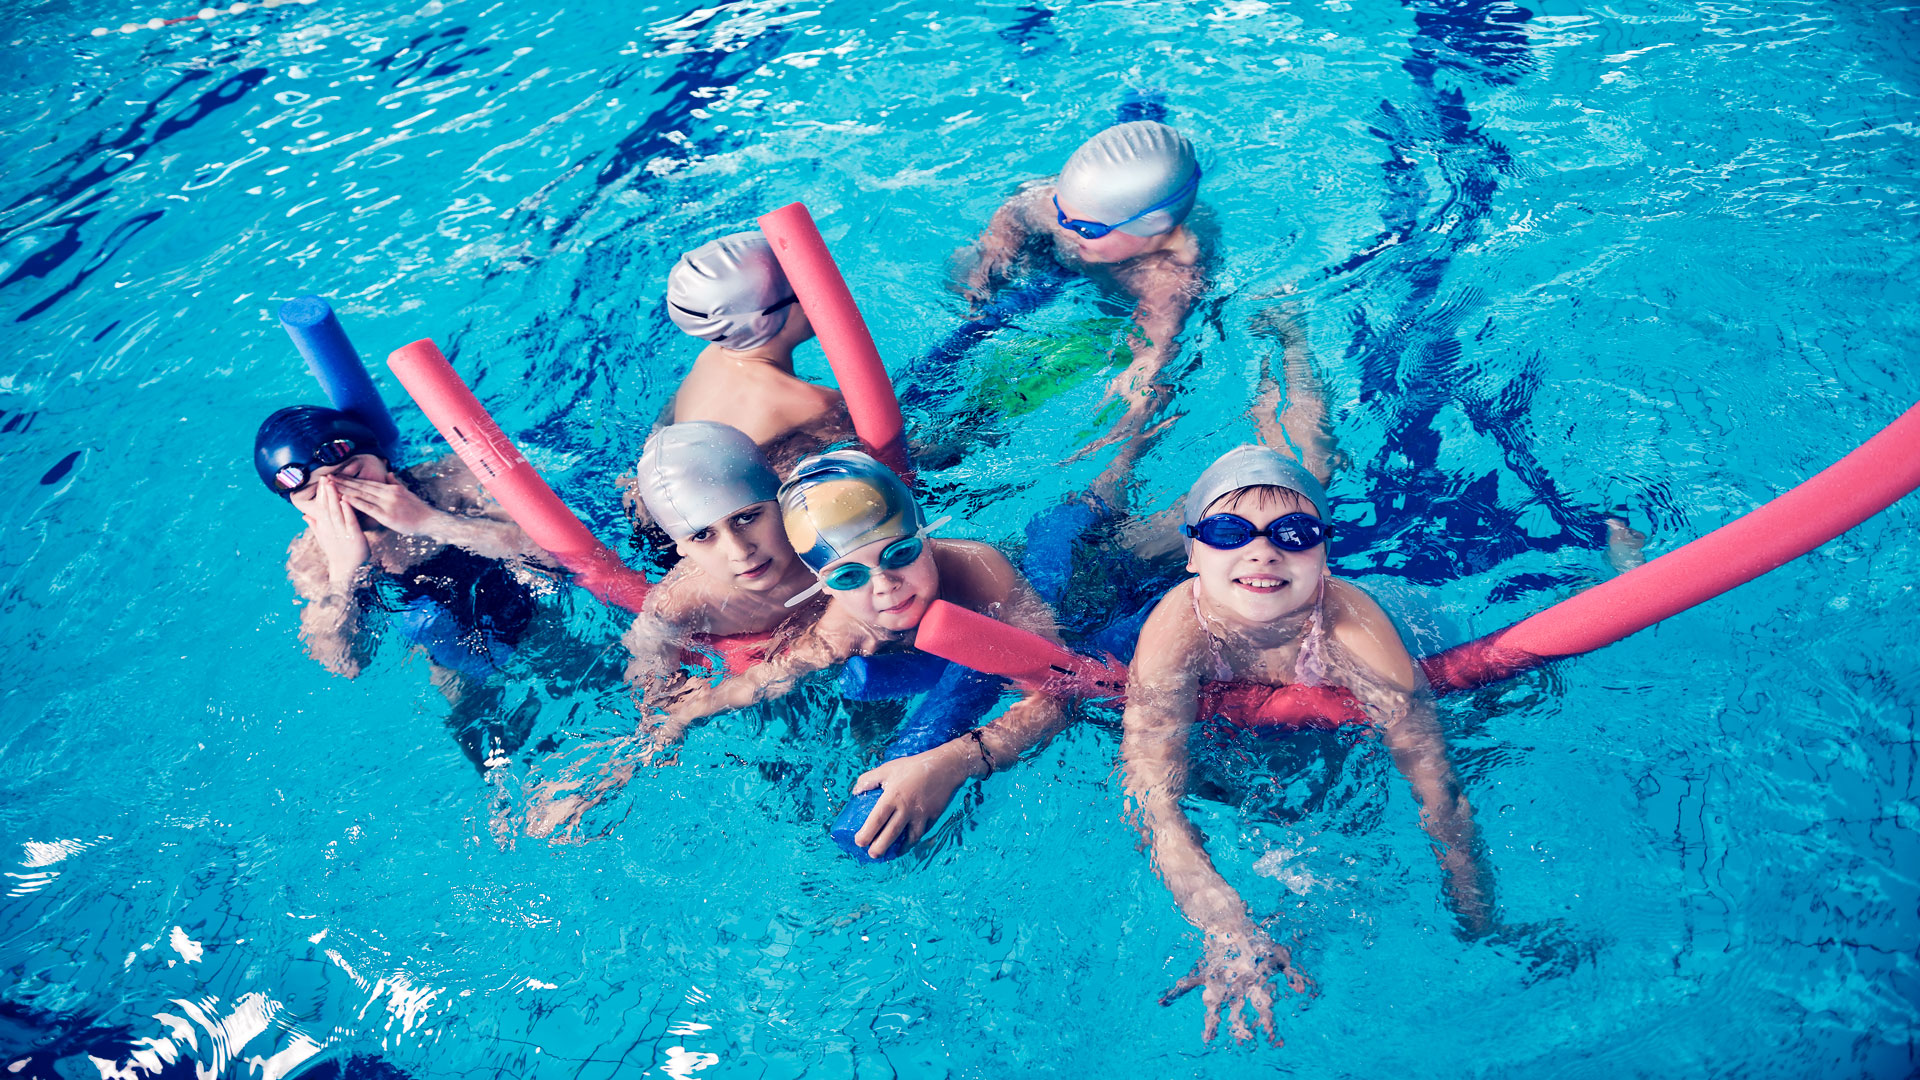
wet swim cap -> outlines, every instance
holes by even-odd
[[[803,562],[816,573],[830,563],[875,540],[913,536],[922,530],[924,519],[910,489],[891,469],[862,451],[842,450],[809,456],[797,463],[792,475],[778,490],[788,539]]]
[[[261,425],[256,435],[255,462],[258,475],[270,490],[284,498],[290,495],[290,490],[275,482],[276,474],[290,466],[297,466],[310,473],[313,468],[335,463],[354,453],[369,453],[384,459],[378,438],[368,426],[349,413],[317,406],[301,405],[281,409],[270,415]],[[342,440],[351,444],[350,453],[336,458],[331,454],[317,455],[316,451]],[[333,457],[331,461],[316,461],[316,456]]]
[[[795,296],[768,242],[758,231],[729,234],[684,254],[669,273],[666,296],[669,316],[684,332],[731,349],[750,349],[768,342],[784,327]]]
[[[1324,488],[1307,469],[1291,457],[1264,446],[1248,444],[1237,447],[1223,455],[1205,470],[1190,488],[1184,503],[1184,524],[1189,527],[1197,525],[1208,506],[1226,494],[1248,487],[1273,486],[1296,492],[1311,501],[1317,516],[1324,518],[1328,504]],[[1191,552],[1194,540],[1189,538],[1184,541],[1186,549]]]
[[[1142,120],[1111,126],[1079,146],[1062,169],[1056,187],[1058,199],[1080,218],[1115,224],[1172,197],[1193,179],[1198,163],[1191,141],[1174,129],[1156,121]],[[1197,188],[1175,204],[1118,227],[1118,231],[1137,236],[1152,236],[1171,231],[1185,220],[1197,197]]]
[[[647,441],[636,468],[638,493],[650,516],[676,542],[688,538],[749,504],[776,499],[780,484],[757,445],[740,430],[717,422],[693,421],[668,426],[654,433]]]

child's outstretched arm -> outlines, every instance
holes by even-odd
[[[1348,686],[1369,708],[1398,769],[1407,777],[1421,806],[1421,827],[1434,839],[1447,878],[1446,896],[1464,934],[1477,938],[1496,929],[1493,884],[1470,805],[1455,775],[1430,694],[1426,692],[1412,659],[1387,616],[1370,597],[1356,587],[1338,581],[1329,586],[1328,606],[1334,618],[1334,638],[1356,663],[1347,677]]]
[[[1236,1040],[1251,1039],[1252,1032],[1240,1010],[1250,1003],[1258,1026],[1277,1043],[1270,978],[1283,974],[1296,992],[1304,992],[1310,984],[1292,965],[1290,950],[1274,941],[1253,921],[1243,900],[1216,870],[1204,849],[1202,836],[1181,807],[1189,770],[1188,739],[1199,711],[1200,630],[1186,601],[1188,585],[1172,591],[1143,626],[1130,674],[1122,750],[1129,810],[1150,850],[1154,868],[1171,891],[1184,917],[1206,934],[1203,959],[1161,998],[1164,1006],[1194,988],[1202,988],[1206,1011],[1204,1039],[1212,1040],[1224,1013]]]

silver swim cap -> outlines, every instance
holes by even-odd
[[[893,470],[861,451],[843,450],[809,456],[797,463],[790,478],[780,487],[778,496],[788,537],[800,559],[816,573],[828,564],[875,540],[912,536],[921,531],[925,521],[910,489]]]
[[[780,485],[761,451],[746,434],[728,425],[706,421],[692,421],[668,426],[654,433],[646,443],[636,469],[638,493],[650,516],[676,541],[684,540],[748,505],[776,499]]]
[[[766,343],[784,328],[795,296],[768,242],[759,231],[730,234],[685,253],[669,273],[666,296],[669,316],[682,331],[730,349],[750,349]]]
[[[1197,183],[1189,190],[1188,185],[1197,179],[1198,163],[1192,143],[1175,129],[1156,121],[1142,120],[1111,126],[1079,146],[1062,169],[1056,187],[1058,200],[1080,218],[1118,225],[1117,230],[1135,236],[1155,236],[1172,230],[1184,221],[1197,198]],[[1175,201],[1132,222],[1127,219],[1170,199]]]
[[[1229,451],[1209,466],[1191,486],[1184,502],[1184,524],[1190,528],[1198,524],[1207,507],[1226,494],[1248,487],[1273,486],[1296,492],[1311,501],[1317,516],[1324,518],[1328,504],[1324,488],[1307,469],[1291,457],[1266,446],[1246,444]],[[1187,550],[1191,551],[1194,541],[1189,537],[1183,541]]]

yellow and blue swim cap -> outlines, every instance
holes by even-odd
[[[825,566],[876,540],[910,537],[920,532],[926,523],[910,489],[890,468],[862,451],[840,450],[804,457],[777,492],[787,536],[802,562],[817,574]]]

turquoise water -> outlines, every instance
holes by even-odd
[[[485,785],[444,730],[445,704],[394,642],[358,681],[335,680],[303,657],[282,560],[296,524],[248,472],[248,437],[267,411],[318,396],[271,313],[287,297],[326,293],[369,358],[430,335],[583,517],[610,539],[622,530],[613,488],[694,350],[659,314],[663,274],[679,251],[795,198],[812,207],[891,364],[919,352],[962,315],[945,267],[1019,178],[1050,172],[1131,85],[1159,85],[1208,166],[1201,223],[1218,241],[1216,286],[1184,338],[1176,426],[1139,469],[1142,506],[1170,503],[1206,460],[1252,431],[1243,417],[1277,306],[1312,340],[1352,465],[1333,485],[1344,530],[1336,564],[1399,608],[1426,649],[1505,624],[1605,575],[1582,523],[1618,503],[1664,552],[1745,512],[1828,464],[1915,402],[1913,13],[1871,5],[1650,3],[1474,9],[1346,3],[590,6],[539,14],[479,0],[392,9],[351,0],[255,9],[186,25],[93,36],[94,29],[192,10],[13,3],[0,103],[0,490],[11,506],[1,547],[0,1062],[24,1076],[1007,1076],[1906,1076],[1914,1070],[1920,896],[1914,722],[1920,694],[1914,499],[1755,584],[1606,650],[1444,707],[1509,922],[1550,925],[1568,960],[1543,968],[1517,948],[1457,941],[1406,783],[1364,738],[1298,744],[1243,772],[1278,777],[1281,797],[1191,805],[1218,864],[1321,989],[1283,1002],[1284,1049],[1202,1045],[1199,1002],[1155,1003],[1199,950],[1121,819],[1112,717],[1077,726],[1026,766],[988,781],[917,857],[880,870],[851,865],[823,832],[879,735],[820,687],[709,727],[593,817],[583,843],[499,842],[488,822],[634,719],[608,668],[620,622],[580,595],[552,601],[563,630],[514,671],[555,751]],[[1096,400],[1093,383],[1054,399],[928,482],[973,538],[1001,540],[1098,471],[1099,459],[1062,466]],[[1103,310],[1084,290],[1037,318],[1062,327]],[[431,429],[401,407],[402,432],[427,454]]]

